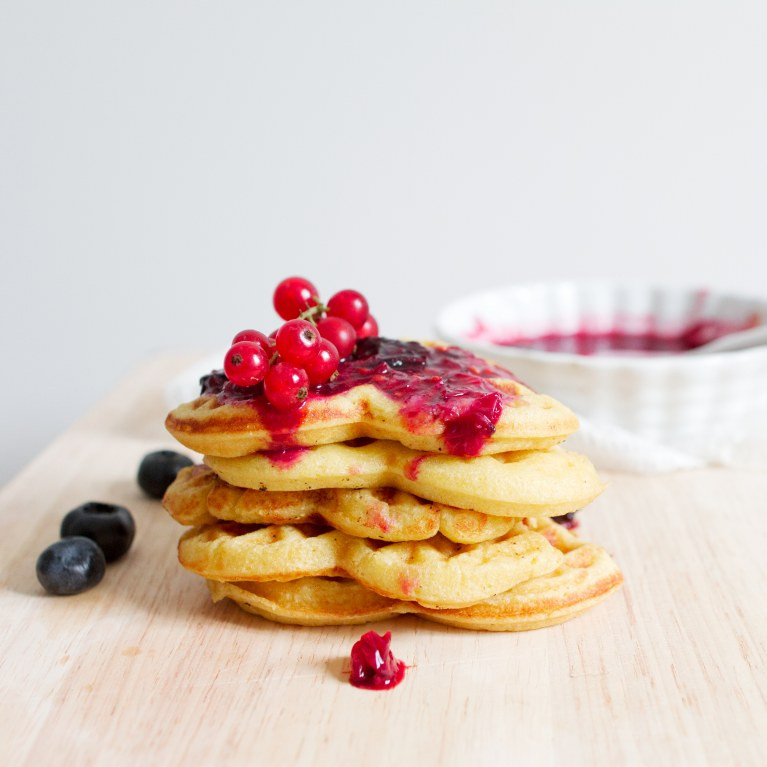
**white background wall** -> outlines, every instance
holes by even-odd
[[[313,278],[325,295],[347,286],[367,293],[385,335],[428,336],[438,307],[467,291],[528,279],[606,276],[767,294],[767,5],[760,2],[413,2],[62,2],[6,1],[0,4],[0,329],[2,340],[0,482],[5,480],[148,354],[161,350],[216,350],[243,326],[275,327],[270,297],[275,282],[293,272]]]

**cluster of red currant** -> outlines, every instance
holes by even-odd
[[[302,277],[291,277],[281,281],[273,293],[274,308],[285,323],[269,336],[251,329],[241,331],[234,338],[225,359],[224,370],[229,380],[237,386],[250,387],[263,383],[264,394],[272,405],[281,410],[289,410],[302,405],[308,394],[309,387],[328,381],[336,371],[340,360],[351,354],[358,339],[378,334],[377,322],[369,312],[367,299],[355,290],[343,290],[333,295],[326,305],[320,302],[318,292],[312,283]]]

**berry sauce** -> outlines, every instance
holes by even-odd
[[[303,419],[303,410],[299,407],[282,411],[271,405],[265,397],[263,384],[249,387],[238,387],[229,380],[221,369],[200,378],[201,394],[215,396],[220,404],[248,404],[256,409],[263,424],[270,433],[272,441],[271,448],[276,451],[286,448],[295,447],[295,434]]]
[[[395,658],[390,648],[391,632],[387,632],[382,636],[373,631],[369,631],[365,634],[353,645],[351,653],[351,661],[350,682],[353,686],[364,689],[381,690],[390,689],[398,685],[404,677],[406,666],[402,661]]]
[[[400,405],[401,416],[413,433],[422,432],[435,422],[444,423],[444,440],[448,452],[455,455],[476,456],[494,432],[505,403],[514,398],[493,386],[492,378],[517,379],[508,371],[457,347],[432,348],[413,342],[372,337],[359,340],[352,355],[340,363],[336,376],[330,381],[311,387],[307,400],[331,397],[362,385],[371,384]],[[221,403],[248,403],[257,409],[262,421],[272,434],[274,449],[294,446],[294,436],[302,421],[303,407],[281,413],[267,403],[260,386],[246,388],[236,387],[219,370],[201,379],[202,395],[215,395]]]
[[[409,461],[404,468],[404,473],[407,479],[411,481],[417,481],[421,463],[428,458],[428,455],[421,455]]]
[[[284,447],[266,451],[262,451],[262,454],[275,466],[279,468],[288,468],[292,466],[305,454],[309,451],[309,447],[302,447]]]
[[[468,336],[473,340],[487,341],[500,346],[513,346],[534,350],[575,354],[587,356],[609,354],[670,354],[687,352],[721,337],[754,327],[760,323],[755,315],[742,322],[727,322],[711,319],[696,321],[676,331],[663,332],[655,328],[654,318],[645,318],[641,323],[647,327],[640,331],[630,331],[617,328],[605,330],[598,330],[585,327],[569,332],[552,331],[532,336],[495,333],[478,320],[476,329]]]

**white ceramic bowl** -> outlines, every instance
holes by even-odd
[[[622,333],[676,337],[701,322],[735,329],[767,323],[767,301],[714,293],[709,291],[639,287],[600,283],[558,283],[554,284],[519,284],[466,297],[446,307],[437,318],[437,329],[441,338],[501,362],[532,388],[555,397],[592,422],[614,426],[659,445],[670,447],[704,461],[718,461],[735,445],[747,438],[762,418],[767,418],[767,347],[720,353],[598,354],[586,356],[572,352],[534,350],[505,344],[511,338],[537,338],[553,333],[565,335]]]

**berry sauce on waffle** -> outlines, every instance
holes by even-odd
[[[337,373],[330,381],[309,388],[308,400],[337,395],[361,385],[372,384],[388,397],[400,403],[402,416],[411,431],[417,432],[420,426],[436,421],[445,423],[444,440],[451,455],[476,456],[494,432],[505,403],[513,399],[491,383],[493,378],[515,379],[510,372],[457,347],[431,348],[421,344],[377,337],[359,339],[353,353],[339,364]],[[270,406],[263,394],[262,386],[240,387],[230,382],[221,370],[201,378],[202,394],[216,396],[221,403],[247,403],[257,408],[264,424],[272,431],[289,432],[297,430],[302,420],[302,408],[280,411]]]
[[[309,452],[309,449],[305,447],[284,447],[273,450],[263,451],[263,453],[273,465],[286,468],[293,465],[305,454]]]

